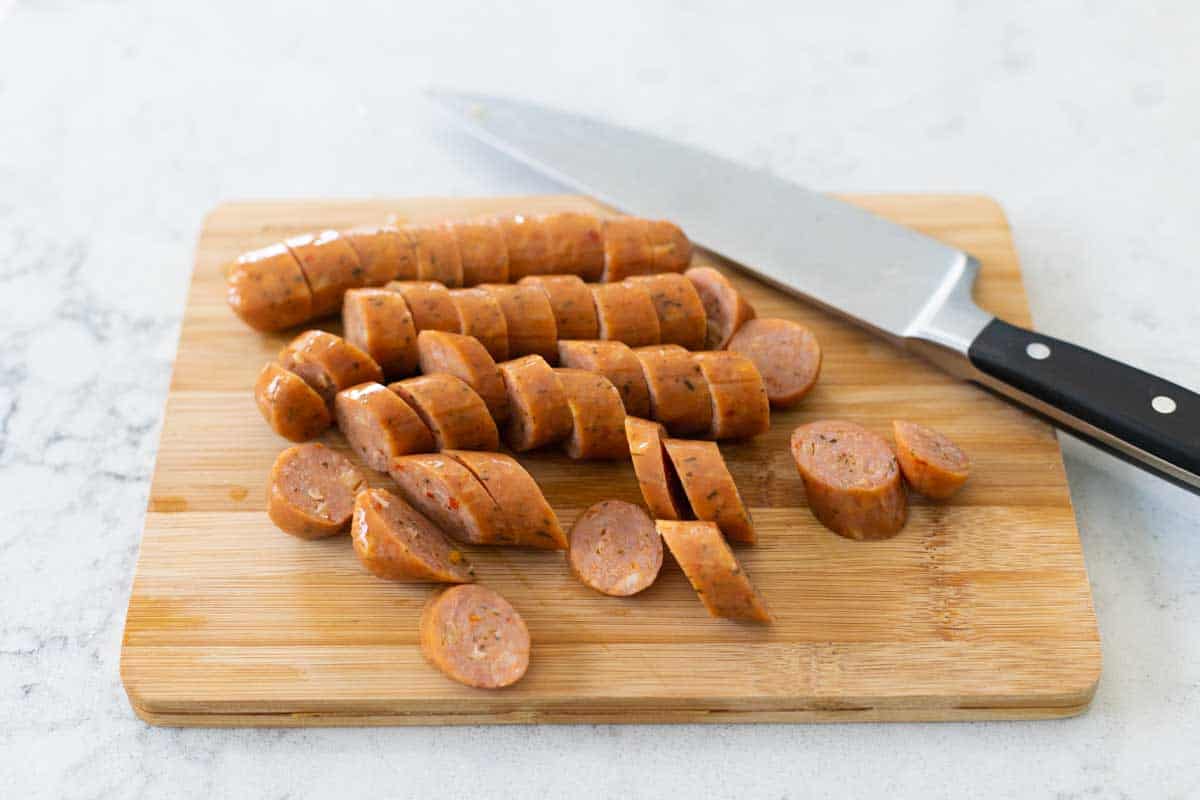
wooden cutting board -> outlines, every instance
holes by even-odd
[[[637,597],[613,600],[573,580],[560,553],[476,548],[470,553],[480,581],[507,596],[526,619],[535,644],[530,669],[520,684],[503,691],[472,690],[452,682],[421,660],[416,619],[430,587],[374,579],[359,566],[347,536],[309,543],[276,531],[265,515],[265,479],[274,457],[287,444],[264,425],[251,396],[252,381],[289,336],[255,334],[226,308],[220,266],[238,253],[297,232],[383,221],[391,211],[417,222],[484,213],[600,208],[580,197],[236,203],[209,214],[201,233],[124,636],[121,673],[130,701],[143,720],[166,725],[286,725],[562,722],[662,722],[943,720],[1063,717],[1085,710],[1100,676],[1100,643],[1061,455],[1052,429],[1025,413],[825,314],[742,275],[732,276],[764,316],[787,316],[813,327],[826,356],[819,386],[796,410],[773,413],[771,432],[752,441],[721,446],[759,530],[760,545],[738,548],[739,558],[779,619],[770,627],[711,619],[669,557],[656,584]],[[888,436],[897,416],[932,425],[962,444],[974,460],[967,489],[949,503],[934,505],[914,496],[909,525],[890,542],[851,542],[826,531],[811,515],[787,445],[791,430],[801,422],[830,417],[851,419]],[[1011,235],[1000,207],[983,196],[886,196],[846,199],[975,254],[983,265],[976,298],[988,309],[1015,323],[1030,323]],[[641,502],[630,464],[573,463],[555,452],[521,456],[567,527],[586,506],[609,497]],[[323,440],[345,450],[340,434],[330,430]]]

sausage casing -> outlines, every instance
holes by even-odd
[[[897,458],[902,474],[915,491],[927,497],[943,500],[952,496],[963,486],[969,475],[969,460],[965,453],[946,436],[930,428],[911,422],[896,420],[893,424],[893,433],[897,448]]]
[[[483,485],[501,510],[507,524],[512,544],[543,549],[564,549],[567,545],[565,536],[558,519],[535,480],[516,459],[502,453],[453,450],[442,453],[466,467]]]
[[[667,546],[711,616],[758,622],[771,622],[771,616],[763,599],[748,578],[715,524],[704,521],[683,521],[657,520],[656,526]]]
[[[277,360],[281,366],[299,376],[314,389],[331,408],[335,394],[345,388],[365,382],[379,382],[383,380],[382,370],[368,354],[339,336],[320,330],[309,330],[296,337],[281,350]]]
[[[473,449],[495,451],[499,445],[498,429],[480,395],[461,379],[443,372],[406,379],[387,386],[414,409],[432,433],[438,450],[449,449]]]
[[[339,391],[335,399],[335,412],[338,425],[353,449],[369,468],[386,473],[392,459],[400,455],[429,452],[435,450],[435,440],[430,430],[412,407],[398,396],[379,383],[365,383]]]
[[[378,288],[361,288],[347,291],[344,296],[342,315],[344,338],[373,358],[380,367],[385,377],[390,379],[406,377],[416,372],[418,360],[415,324],[407,302],[401,294]]]
[[[355,552],[363,566],[375,576],[386,579],[454,583],[466,583],[474,580],[472,568],[462,552],[453,546],[437,526],[401,498],[384,489],[367,489],[357,494],[351,526],[351,538]]]
[[[712,403],[711,394],[701,369],[690,352],[676,345],[657,345],[634,349],[641,364],[650,396],[650,417],[663,424],[673,435],[703,433],[709,430],[712,420]]]
[[[473,337],[441,331],[425,330],[418,335],[418,347],[421,370],[426,375],[442,373],[457,377],[474,389],[483,401],[495,422],[502,425],[509,417],[508,397],[504,381],[495,361],[482,344]]]
[[[234,312],[249,326],[260,331],[281,330],[313,319],[312,294],[301,268],[292,251],[280,243],[243,254],[227,271],[227,302]]]
[[[576,275],[539,275],[522,278],[520,284],[538,286],[545,292],[555,318],[557,339],[600,339],[597,314],[591,291],[586,283]]]
[[[650,416],[650,401],[649,392],[640,362],[633,350],[622,342],[561,340],[558,344],[560,363],[565,367],[585,370],[601,374],[612,382],[620,393],[627,415],[646,418]]]
[[[565,454],[574,459],[618,459],[628,457],[629,451],[625,428],[625,411],[619,392],[607,378],[597,373],[567,368],[557,368],[555,373],[566,397],[573,421],[572,433],[564,442]]]
[[[735,483],[716,444],[708,441],[669,439],[664,440],[665,449],[687,497],[693,514],[697,519],[715,523],[724,535],[733,542],[754,543],[757,539],[753,524]]]
[[[505,383],[509,400],[510,415],[505,432],[505,440],[514,451],[521,452],[562,441],[571,434],[573,422],[566,396],[553,369],[539,355],[530,355],[504,362],[499,365]]]
[[[276,363],[269,363],[263,368],[256,382],[254,393],[257,405],[264,418],[275,432],[292,442],[302,442],[317,436],[330,426],[332,419],[326,402],[302,378],[284,369]]]

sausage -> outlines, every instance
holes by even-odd
[[[299,263],[312,294],[312,316],[316,318],[334,313],[341,309],[342,296],[346,289],[363,286],[363,272],[356,253],[347,241],[337,231],[327,230],[314,235],[310,234],[291,238],[285,242]]]
[[[552,363],[557,360],[557,327],[553,311],[546,293],[536,286],[528,285],[487,284],[480,287],[490,293],[498,301],[507,324],[509,356],[513,358],[536,353]]]
[[[688,519],[691,515],[687,499],[674,468],[667,459],[663,442],[667,438],[665,429],[658,423],[628,415],[625,420],[625,427],[629,449],[636,478],[647,507],[654,518],[671,520]]]
[[[657,520],[656,526],[665,543],[712,617],[726,618],[768,623],[772,620],[764,600],[751,583],[714,523],[703,521],[681,521]]]
[[[603,225],[596,215],[576,212],[559,212],[541,216],[541,222],[547,238],[547,262],[554,272],[569,273],[588,281],[599,281],[602,276],[604,264]]]
[[[293,446],[280,453],[270,471],[268,493],[268,514],[273,523],[283,531],[301,538],[314,539],[338,534],[348,528],[356,494],[366,486],[363,476],[346,457],[320,443],[308,443]]]
[[[582,370],[558,368],[555,372],[566,398],[573,420],[572,432],[563,445],[566,453],[571,459],[621,459],[627,457],[629,452],[624,423],[625,411],[619,392],[607,378],[599,374]]]
[[[401,265],[401,243],[395,228],[386,227],[363,227],[344,231],[343,236],[356,254],[361,270],[361,285],[371,287],[380,286],[399,277]]]
[[[442,373],[411,378],[390,384],[387,388],[396,393],[413,408],[432,433],[438,450],[449,449],[465,449],[496,450],[499,445],[498,429],[484,402],[477,392],[458,377]]]
[[[504,423],[509,417],[507,390],[495,361],[481,343],[473,337],[441,331],[425,330],[418,335],[419,360],[422,373],[426,375],[441,373],[456,376],[473,389],[483,401],[496,424]]]
[[[276,244],[243,254],[227,271],[227,301],[232,310],[249,326],[260,331],[280,330],[305,322],[313,317],[311,291],[298,262],[292,252],[284,244]]]
[[[467,583],[474,580],[473,569],[461,551],[454,547],[433,523],[401,498],[384,489],[366,489],[356,496],[351,526],[351,537],[355,553],[365,568],[375,576],[386,579],[454,583]]]
[[[451,450],[443,453],[466,467],[482,484],[502,512],[514,545],[548,549],[566,549],[567,541],[558,519],[535,480],[514,458],[502,453]]]
[[[773,407],[784,408],[794,405],[812,389],[818,378],[822,360],[822,351],[816,338],[807,327],[794,321],[776,318],[750,319],[737,332],[728,343],[728,350],[742,354],[753,361],[763,379],[770,403]]]
[[[681,483],[695,518],[715,523],[728,540],[752,545],[757,539],[752,521],[717,445],[712,442],[668,438],[663,443],[669,458]]]
[[[522,278],[519,284],[539,286],[546,294],[555,318],[557,337],[561,339],[600,339],[596,309],[589,286],[577,275],[539,275]]]
[[[603,281],[608,282],[619,282],[630,276],[654,273],[653,250],[649,236],[649,224],[647,220],[634,217],[622,216],[606,220],[604,224],[604,266]]]
[[[417,281],[419,272],[416,240],[410,229],[406,227],[394,227],[398,249],[398,268],[394,280],[403,281]]]
[[[437,281],[446,287],[458,287],[463,285],[463,267],[453,226],[444,223],[435,225],[419,226],[409,226],[408,231],[414,242],[417,265],[417,281]]]
[[[690,350],[703,350],[706,338],[706,315],[698,293],[691,281],[682,275],[668,272],[663,274],[629,277],[626,282],[640,286],[648,292],[656,313],[659,324],[661,342],[665,344],[676,344]]]
[[[571,531],[568,562],[574,575],[588,587],[609,596],[631,596],[649,587],[658,576],[663,560],[662,542],[654,523],[641,507],[619,500],[604,500],[590,507],[576,521]]]
[[[663,424],[674,435],[708,432],[712,422],[712,399],[707,383],[699,366],[688,351],[676,345],[657,345],[633,349],[642,366],[650,397],[650,417]]]
[[[554,371],[540,355],[530,355],[504,362],[498,365],[504,379],[509,400],[510,415],[505,432],[505,440],[511,449],[521,452],[561,441],[571,434],[573,422],[566,396]]]
[[[552,273],[556,271],[553,264],[549,264],[549,237],[543,218],[538,216],[515,215],[500,218],[499,222],[504,233],[509,265],[509,281],[515,282],[526,275]]]
[[[274,363],[268,363],[259,374],[254,391],[256,403],[265,420],[276,433],[293,442],[302,442],[317,436],[331,425],[332,420],[329,410],[324,401],[303,379]]]
[[[425,330],[439,330],[458,333],[460,329],[459,315],[446,287],[441,283],[429,281],[394,281],[387,284],[385,288],[401,295],[407,303],[417,332]]]
[[[335,399],[335,413],[338,426],[353,449],[369,468],[386,473],[392,458],[406,454],[432,452],[435,448],[435,441],[432,433],[413,408],[398,396],[379,383],[364,383],[338,392]]]
[[[657,313],[648,292],[639,285],[624,282],[594,284],[590,285],[599,325],[599,339],[623,342],[631,347],[658,344],[660,340],[660,331]]]
[[[930,428],[911,422],[897,420],[892,423],[898,463],[904,477],[917,492],[929,498],[943,500],[955,494],[967,480],[969,472],[969,460],[965,453],[946,436]]]
[[[709,389],[712,400],[712,421],[707,435],[715,439],[735,439],[752,437],[766,432],[770,425],[770,406],[764,381],[754,363],[744,356],[730,351],[709,351],[693,353],[693,360],[698,364]]]
[[[338,391],[360,383],[383,380],[382,370],[369,355],[339,336],[320,330],[309,330],[299,335],[283,348],[277,359],[281,366],[299,376],[321,396],[328,406],[332,408],[334,397]]]
[[[558,343],[560,363],[565,367],[585,370],[604,375],[614,384],[620,394],[627,414],[639,417],[650,417],[650,403],[649,392],[640,362],[631,348],[621,342],[597,341],[579,341],[563,340]]]
[[[374,358],[386,378],[402,378],[415,373],[418,361],[415,323],[406,301],[399,293],[377,288],[361,288],[347,291],[344,296],[342,314],[344,339]]]
[[[750,304],[723,274],[711,267],[694,267],[683,273],[695,286],[704,307],[706,316],[706,336],[705,349],[712,350],[725,349],[730,340],[747,321],[755,318],[756,312]]]
[[[458,244],[462,268],[462,286],[473,286],[483,283],[504,283],[509,281],[509,269],[506,243],[501,225],[494,218],[456,223],[453,227]]]
[[[660,273],[683,273],[691,262],[692,248],[690,241],[679,227],[672,222],[652,220],[648,222],[648,237],[652,253],[652,260],[654,271]]]
[[[459,329],[462,334],[476,337],[497,362],[509,359],[508,331],[507,323],[498,301],[487,290],[476,288],[450,290],[451,299],[455,306],[459,316]]]
[[[907,498],[897,461],[884,439],[857,424],[843,421],[819,421],[797,427],[791,436],[791,451],[804,484],[809,508],[826,527],[847,538],[861,540],[886,539],[898,533],[907,520]]]
[[[460,463],[441,454],[401,456],[393,460],[389,472],[405,500],[451,536],[461,541],[478,544],[511,544],[512,540],[507,523],[499,507],[476,477]]]
[[[431,664],[453,680],[471,687],[493,689],[508,686],[520,680],[527,670],[530,656],[530,637],[527,627],[518,612],[501,596],[491,589],[475,584],[467,584],[452,587],[432,596],[424,606],[419,623],[421,650]]]

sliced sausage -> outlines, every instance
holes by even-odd
[[[729,540],[749,544],[756,542],[757,538],[751,519],[717,445],[713,442],[667,438],[664,442],[665,449],[686,494],[693,514],[699,520],[713,522]]]
[[[313,317],[312,294],[300,266],[292,252],[284,244],[275,244],[242,255],[229,267],[226,280],[227,301],[232,310],[249,326],[260,331],[280,330],[305,322]]]
[[[705,349],[712,350],[724,349],[731,339],[746,322],[756,316],[754,308],[722,273],[711,267],[694,267],[685,271],[685,276],[693,283],[701,299],[706,315],[706,336]]]
[[[499,446],[498,429],[484,402],[477,392],[459,378],[448,374],[440,373],[406,379],[387,386],[413,408],[432,433],[438,450],[456,449],[496,450]]]
[[[499,221],[504,233],[508,258],[509,270],[508,281],[515,282],[527,275],[552,273],[556,271],[549,262],[549,242],[548,233],[542,217],[535,216],[515,215],[508,217],[502,217]]]
[[[417,280],[439,282],[445,287],[460,287],[463,282],[463,270],[456,237],[452,225],[444,223],[424,226],[410,226],[408,230],[414,242],[417,265]]]
[[[435,451],[435,442],[431,431],[408,403],[379,383],[365,383],[338,392],[335,399],[335,413],[338,426],[353,449],[371,469],[386,473],[393,458],[402,455]]]
[[[599,339],[622,342],[632,347],[657,344],[661,341],[658,317],[648,292],[639,285],[624,282],[591,284],[591,289],[599,326]]]
[[[599,341],[579,341],[563,340],[558,343],[560,363],[565,367],[585,370],[601,374],[610,380],[620,393],[627,414],[639,417],[650,417],[650,403],[649,392],[640,362],[631,348],[621,342]]]
[[[967,480],[969,472],[969,460],[965,453],[946,436],[930,428],[911,422],[896,420],[893,424],[894,439],[896,443],[898,463],[905,479],[919,493],[933,499],[947,499],[956,493]]]
[[[402,294],[378,288],[361,288],[347,291],[343,298],[342,320],[345,339],[371,356],[380,367],[386,378],[402,378],[413,374],[417,367],[416,327],[407,303]]]
[[[818,378],[822,360],[822,351],[816,338],[807,327],[794,321],[776,318],[749,319],[728,342],[728,350],[742,354],[754,362],[763,379],[770,403],[773,407],[784,408],[794,405],[812,389]]]
[[[366,485],[363,476],[346,457],[320,443],[306,443],[287,448],[277,458],[269,475],[268,514],[273,523],[283,531],[301,538],[314,539],[337,534],[346,530],[351,518],[355,497]]]
[[[398,279],[401,267],[400,240],[395,229],[390,227],[361,227],[342,232],[343,236],[356,253],[361,270],[362,286],[381,286],[392,280]]]
[[[309,330],[299,335],[283,348],[277,359],[281,366],[304,379],[332,409],[334,397],[338,391],[363,382],[379,382],[383,380],[382,370],[368,354],[339,336],[320,330]]]
[[[416,281],[419,273],[416,240],[409,228],[393,226],[395,231],[398,248],[398,267],[395,280],[402,281]]]
[[[656,273],[680,273],[686,270],[690,264],[692,253],[692,244],[677,224],[667,221],[652,220],[648,222],[648,236],[652,253],[652,262]]]
[[[505,441],[514,451],[521,452],[562,441],[571,434],[573,422],[566,396],[553,370],[540,355],[529,355],[499,364],[509,398],[510,417],[505,432]]]
[[[654,251],[649,238],[649,224],[647,220],[634,217],[623,216],[608,219],[604,223],[604,266],[603,281],[608,282],[619,282],[630,276],[654,273]]]
[[[424,330],[439,330],[460,333],[460,323],[457,309],[446,287],[442,283],[426,281],[394,281],[387,284],[385,288],[403,296],[413,317],[414,325],[418,333]]]
[[[489,292],[498,302],[505,317],[508,334],[508,344],[510,359],[531,354],[540,355],[552,364],[557,358],[557,327],[553,311],[546,293],[536,286],[528,285],[512,285],[488,284],[480,287]]]
[[[522,278],[519,284],[539,286],[546,294],[555,317],[557,337],[561,339],[600,339],[596,309],[588,285],[577,275],[541,275]]]
[[[644,590],[654,582],[661,568],[663,557],[662,542],[654,523],[641,507],[619,500],[606,500],[593,505],[578,518],[571,530],[568,562],[575,576],[588,587],[609,596],[629,596]]]
[[[507,391],[496,362],[480,342],[473,337],[441,331],[425,330],[418,335],[419,360],[422,373],[426,375],[442,373],[456,376],[473,389],[482,399],[495,422],[500,425],[507,420],[509,415]]]
[[[629,449],[636,478],[647,507],[654,518],[674,520],[690,518],[691,514],[687,499],[674,468],[668,460],[663,443],[667,437],[665,429],[658,423],[632,416],[626,416],[625,427]]]
[[[541,221],[547,237],[547,257],[552,271],[573,274],[589,282],[601,280],[604,264],[603,224],[595,215],[576,212],[559,212],[541,216]]]
[[[752,437],[766,432],[770,425],[770,405],[763,379],[754,363],[743,355],[729,351],[708,351],[693,353],[693,359],[699,366],[709,389],[712,400],[712,420],[708,433],[713,439],[735,439]]]
[[[512,544],[512,539],[506,521],[499,507],[476,477],[460,463],[442,454],[400,456],[394,459],[389,472],[404,499],[451,536],[461,541],[479,544]]]
[[[462,267],[462,285],[468,287],[483,283],[506,283],[509,279],[507,247],[501,225],[494,218],[456,223],[453,228],[458,244]]]
[[[487,290],[478,288],[450,290],[451,299],[459,314],[460,333],[477,338],[497,362],[509,359],[508,331],[506,319],[498,301]]]
[[[422,612],[419,625],[421,649],[427,660],[451,679],[471,687],[493,689],[508,686],[520,680],[527,670],[530,656],[530,637],[527,627],[518,612],[501,596],[493,590],[474,584],[465,584],[450,588],[430,598]]]
[[[318,435],[330,426],[332,419],[324,400],[300,377],[284,369],[275,363],[268,363],[260,373],[254,391],[256,403],[264,418],[275,432],[292,442],[303,442]]]
[[[550,549],[564,549],[567,545],[566,538],[557,517],[535,480],[514,458],[502,453],[453,450],[442,453],[463,465],[480,481],[501,510],[514,545]]]
[[[681,521],[658,520],[655,525],[667,546],[711,616],[759,622],[771,622],[771,616],[763,599],[750,581],[715,524],[704,521]]]
[[[347,241],[337,231],[327,230],[314,235],[304,235],[286,240],[286,244],[300,265],[312,294],[312,316],[316,318],[337,312],[341,309],[343,295],[346,290],[364,285],[363,272],[356,253]]]
[[[804,483],[809,507],[824,525],[844,537],[861,540],[886,539],[898,533],[907,520],[907,497],[896,458],[884,439],[857,424],[843,421],[819,421],[798,427],[791,436],[792,454]]]
[[[454,547],[433,523],[401,498],[384,489],[368,489],[357,494],[351,526],[351,538],[356,555],[367,570],[377,577],[393,580],[409,580],[452,583],[467,583],[474,580],[473,569],[461,551]]]
[[[665,344],[676,344],[690,350],[701,350],[705,344],[707,327],[705,310],[693,283],[683,275],[672,273],[630,277],[627,282],[640,286],[648,292],[656,313],[659,324],[661,342]]]
[[[597,373],[574,369],[558,368],[555,372],[565,395],[573,420],[572,432],[563,445],[566,453],[572,459],[618,459],[627,457],[629,452],[625,429],[625,410],[619,392],[607,378]]]
[[[688,351],[676,345],[657,345],[634,349],[641,364],[650,396],[650,417],[663,424],[674,435],[708,432],[712,421],[712,399],[707,383],[699,366]]]

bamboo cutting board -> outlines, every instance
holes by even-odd
[[[210,213],[200,238],[125,631],[121,671],[130,702],[143,720],[166,725],[285,725],[470,723],[941,720],[1062,717],[1082,712],[1093,695],[1100,671],[1099,638],[1060,452],[1051,428],[979,389],[966,385],[828,315],[741,275],[733,276],[763,316],[788,316],[812,326],[826,355],[819,386],[796,410],[773,413],[771,432],[752,441],[720,446],[760,531],[760,545],[738,548],[738,556],[778,618],[770,627],[710,619],[670,557],[654,587],[631,599],[599,596],[572,578],[561,553],[472,548],[478,579],[508,597],[527,620],[535,644],[530,669],[520,684],[502,691],[473,690],[450,681],[421,660],[416,619],[430,587],[374,579],[358,565],[347,536],[310,543],[279,533],[265,516],[265,479],[274,457],[286,444],[261,421],[250,393],[254,378],[289,336],[257,334],[240,323],[225,306],[221,266],[239,252],[309,230],[383,221],[391,211],[418,222],[480,213],[599,208],[579,197],[237,203]],[[852,542],[828,532],[810,515],[787,443],[793,427],[827,416],[851,419],[888,436],[897,416],[933,425],[963,445],[973,459],[972,479],[952,502],[934,505],[914,496],[909,523],[899,536],[886,542]],[[984,307],[1015,323],[1030,324],[1019,270],[1004,213],[989,199],[970,196],[854,196],[851,201],[971,252],[983,262],[976,297]],[[583,509],[603,498],[641,502],[630,464],[575,463],[548,451],[522,457],[567,527]],[[340,434],[330,430],[323,440],[344,450]]]

